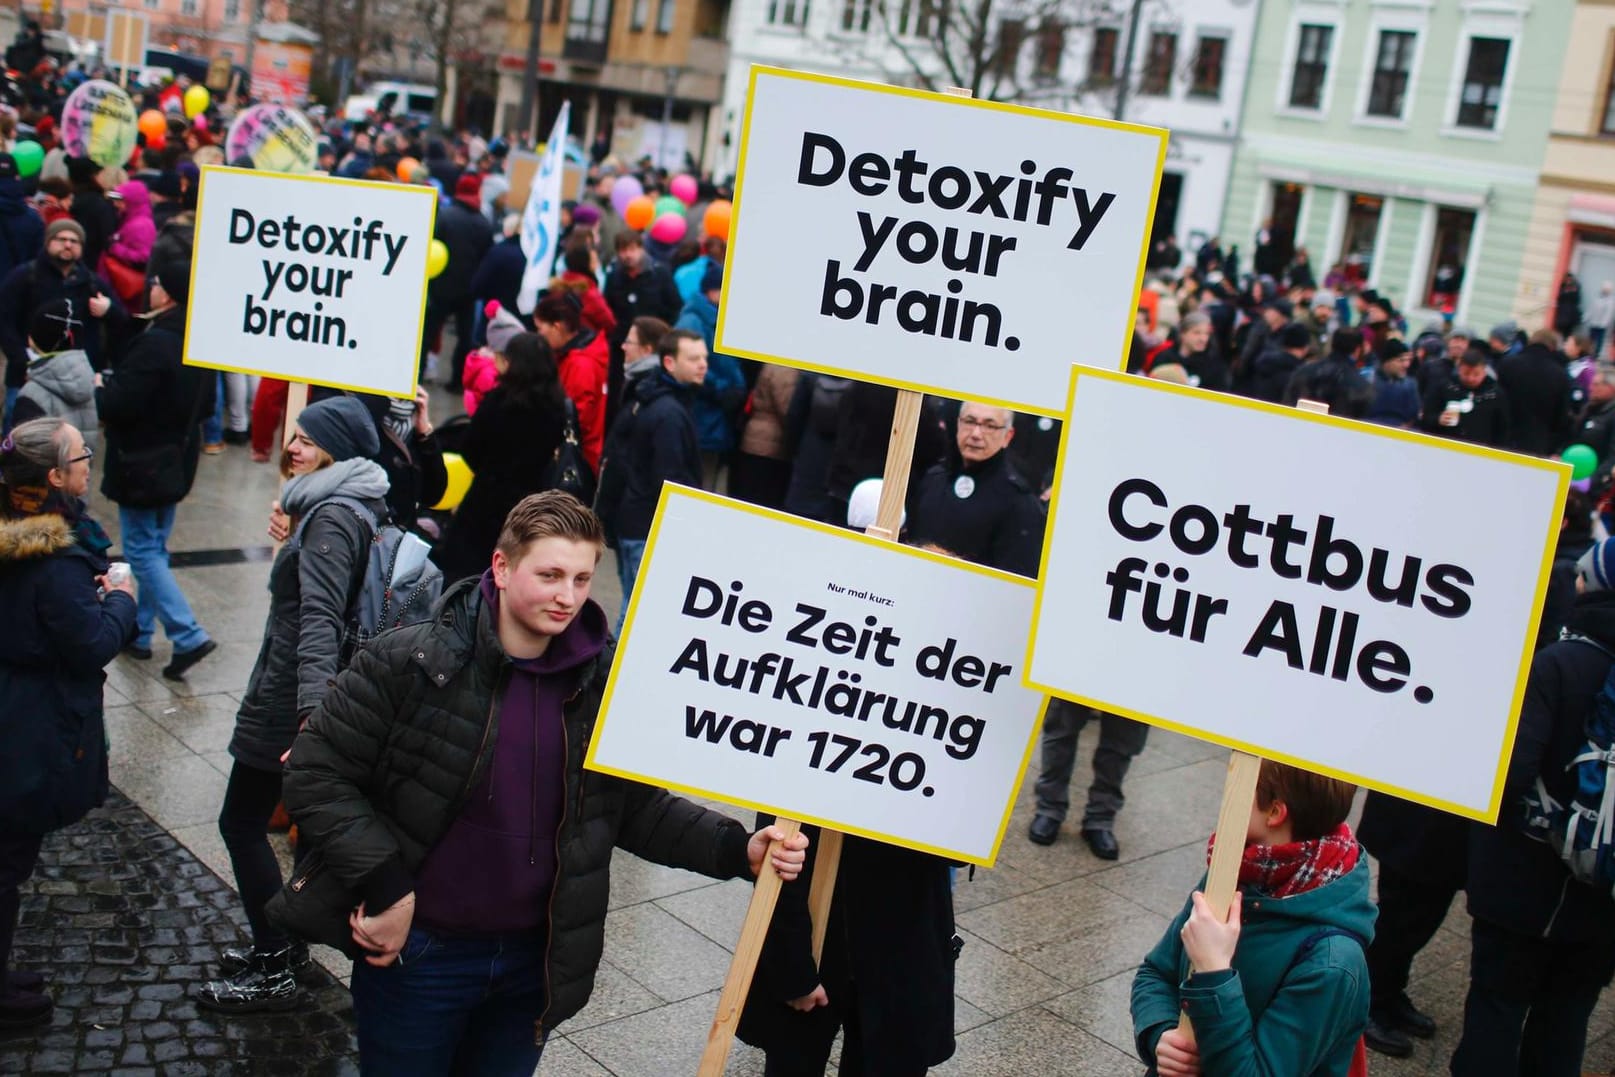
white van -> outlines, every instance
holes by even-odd
[[[364,93],[350,96],[345,103],[343,113],[346,120],[363,120],[370,112],[382,110],[397,118],[403,118],[430,123],[436,112],[437,95],[434,86],[393,82],[378,82],[370,85]]]

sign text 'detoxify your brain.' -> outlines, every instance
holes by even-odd
[[[1166,133],[1061,114],[760,68],[754,69],[717,345],[724,351],[1056,414],[1072,360],[1119,365],[1130,334],[1147,227],[1154,201]],[[1084,334],[1072,336],[1073,319],[1084,326]]]

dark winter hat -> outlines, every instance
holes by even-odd
[[[1310,346],[1312,339],[1311,335],[1307,328],[1299,324],[1291,323],[1281,328],[1277,336],[1279,347],[1285,349],[1304,348]]]
[[[380,443],[374,422],[367,408],[356,398],[344,395],[324,399],[305,408],[298,417],[297,422],[309,439],[338,461],[361,457],[373,457],[380,451]]]
[[[1586,593],[1615,589],[1615,539],[1607,539],[1590,548],[1578,561],[1576,566],[1578,576],[1583,582]]]
[[[87,157],[68,157],[66,162],[69,179],[76,183],[86,182],[95,179],[101,171],[101,166],[94,161]]]
[[[1285,297],[1276,297],[1265,302],[1262,307],[1276,312],[1287,319],[1293,317],[1293,304]]]
[[[601,216],[600,210],[594,205],[587,203],[577,204],[573,212],[573,220],[578,226],[589,227],[599,223]]]
[[[1488,339],[1501,341],[1506,346],[1513,344],[1519,332],[1517,323],[1512,320],[1508,320],[1493,327],[1490,332]]]
[[[76,347],[78,331],[84,327],[83,312],[76,309],[72,300],[63,298],[49,301],[36,308],[30,318],[28,333],[29,339],[41,354],[52,354]]]
[[[82,226],[75,220],[69,217],[56,220],[46,227],[45,240],[47,244],[60,233],[67,231],[74,233],[82,247],[85,240],[85,232]]]
[[[156,264],[152,269],[152,275],[172,300],[183,305],[187,300],[191,275],[191,262],[189,258],[168,258]]]
[[[1393,338],[1386,338],[1377,346],[1377,356],[1380,361],[1386,361],[1395,359],[1407,354],[1410,350],[1407,344],[1401,340]]]
[[[721,290],[723,277],[723,267],[715,262],[710,262],[706,269],[701,280],[701,289],[703,293],[711,291]]]
[[[150,185],[151,194],[172,199],[180,199],[183,194],[182,182],[178,173],[173,171],[165,171],[157,176]]]
[[[475,208],[479,207],[482,178],[480,174],[468,172],[461,175],[456,181],[454,196],[455,200]]]

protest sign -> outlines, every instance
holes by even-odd
[[[433,232],[437,200],[433,188],[213,167],[202,170],[184,359],[189,364],[401,397],[414,396],[425,300],[427,247]]]
[[[722,352],[912,389],[935,391],[1057,417],[1071,361],[1122,366],[1128,349],[1167,136],[1165,131],[1000,103],[754,66],[748,96],[716,346]]]
[[[109,81],[96,79],[82,83],[69,95],[63,105],[60,128],[63,149],[71,156],[88,157],[102,166],[121,165],[127,161],[136,143],[138,133],[136,112],[132,100],[124,90]]]
[[[1074,372],[1027,667],[1029,684],[1071,699],[1483,821],[1495,819],[1570,472],[1561,464],[1092,369]]]
[[[988,867],[994,861],[1029,756],[1042,698],[1021,685],[1019,665],[1033,597],[1032,581],[669,484],[665,486],[585,766]]]
[[[243,110],[227,130],[225,150],[226,161],[233,163],[246,157],[258,171],[301,174],[313,171],[318,159],[316,134],[306,118],[298,110],[279,104],[259,104]]]

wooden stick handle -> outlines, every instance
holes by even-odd
[[[721,1077],[756,968],[783,882],[772,867],[772,856],[781,843],[777,842],[771,845],[760,870],[740,936],[720,996],[717,1009],[698,1071],[699,1077]],[[779,817],[774,823],[790,838],[800,831],[800,822]]]
[[[822,956],[843,846],[844,835],[839,831],[820,829],[809,895],[809,911],[812,927],[812,951],[815,964],[822,965]]]
[[[288,446],[295,435],[296,424],[303,410],[308,406],[309,386],[307,382],[292,382],[288,384],[286,404],[279,443],[283,449]],[[277,555],[284,543],[277,541],[272,545]],[[277,467],[280,463],[278,459],[271,462]]]
[[[1224,791],[1216,829],[1216,841],[1209,866],[1204,894],[1213,911],[1225,919],[1235,893],[1260,769],[1261,758],[1235,750],[1230,756]],[[1193,1041],[1193,1030],[1185,1012],[1180,1017],[1179,1032]]]

